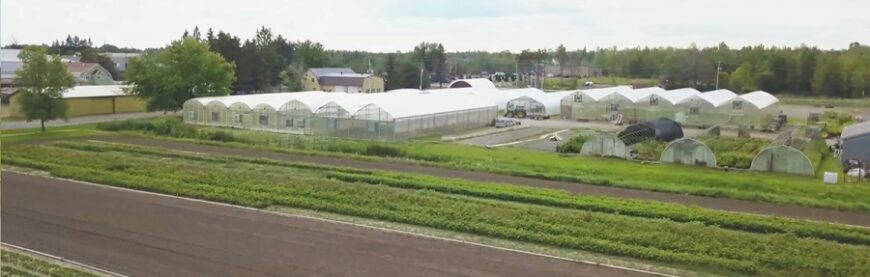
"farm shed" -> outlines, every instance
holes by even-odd
[[[730,108],[726,104],[738,95],[728,89],[721,89],[693,95],[682,100],[677,103],[678,108],[685,116],[685,122],[681,122],[686,126],[710,126],[725,123],[729,120],[729,114]]]
[[[583,144],[580,153],[582,155],[627,158],[628,156],[628,149],[625,143],[615,136],[607,134],[594,134],[596,135],[589,136]]]
[[[607,119],[610,108],[606,102],[601,100],[608,98],[610,95],[622,90],[631,90],[630,86],[613,87],[589,89],[578,90],[563,97],[561,101],[561,114],[563,119],[584,120],[600,120]]]
[[[146,111],[146,104],[142,99],[137,96],[125,93],[126,86],[116,85],[108,85],[106,86],[76,86],[64,92],[63,97],[66,101],[68,105],[67,116],[72,117],[94,115],[122,113],[141,112]],[[8,96],[9,102],[9,116],[15,118],[23,118],[24,114],[19,101],[22,91],[18,89],[15,93]]]
[[[776,114],[779,110],[777,104],[779,101],[775,96],[763,91],[756,91],[747,93],[731,99],[726,105],[730,106],[729,117],[729,122],[735,124],[747,126],[751,129],[757,129],[764,128],[768,123],[772,122]]]
[[[626,145],[630,145],[641,142],[654,139],[661,141],[672,141],[683,137],[683,132],[680,124],[668,118],[663,117],[656,119],[628,126],[617,135]]]
[[[532,93],[515,98],[508,101],[506,108],[507,113],[521,118],[525,117],[536,118],[548,118],[557,115],[561,112],[561,100],[567,95],[573,93],[569,91],[565,91],[563,92],[541,93]]]
[[[870,163],[870,120],[863,122],[854,124],[844,127],[840,137],[840,142],[842,149],[840,156],[840,161],[854,160],[858,160],[866,163]]]
[[[707,145],[700,141],[690,138],[682,138],[669,143],[664,150],[661,155],[660,161],[667,163],[672,163],[694,165],[698,165],[710,167],[716,167],[717,165],[715,154]]]
[[[766,148],[756,155],[751,164],[750,170],[762,171],[779,172],[793,174],[808,175],[812,176],[816,173],[812,162],[808,156],[798,149],[787,145],[775,145]]]

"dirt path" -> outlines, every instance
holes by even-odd
[[[4,171],[2,201],[2,241],[132,276],[639,276],[644,274],[613,268],[585,264],[456,242],[440,240],[314,219],[276,215],[255,210],[54,179]]]
[[[467,171],[394,162],[375,162],[320,156],[286,153],[261,150],[214,146],[143,138],[113,136],[94,138],[96,140],[196,152],[251,157],[349,167],[417,173],[452,178],[458,178],[476,181],[505,183],[510,184],[567,190],[574,193],[646,200],[669,202],[720,210],[823,221],[870,227],[870,214],[792,205],[787,205],[722,198],[718,198],[638,190],[623,188],[591,185],[561,181],[555,181],[471,171]]]

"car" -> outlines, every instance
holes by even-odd
[[[505,117],[496,119],[495,123],[495,127],[498,128],[510,127],[518,125],[521,123],[517,120],[509,118],[503,118]]]
[[[589,87],[594,86],[594,82],[590,81],[587,81],[583,84],[587,87]]]

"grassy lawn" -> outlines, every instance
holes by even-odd
[[[87,142],[57,142],[47,145],[20,145],[3,152],[3,164],[46,170],[56,176],[131,188],[261,208],[280,206],[313,210],[433,228],[641,260],[681,268],[728,275],[741,274],[774,275],[870,275],[866,261],[870,259],[870,230],[840,225],[722,212],[661,203],[576,195],[561,191],[499,184],[478,183],[413,174],[362,170],[249,158],[204,155],[146,147]]]
[[[125,132],[129,134],[141,134],[141,130],[146,129],[149,135],[166,138],[181,138],[186,141],[240,147],[254,147],[272,150],[353,158],[390,160],[394,162],[411,162],[443,167],[544,179],[568,181],[645,190],[818,207],[860,211],[870,211],[870,187],[856,184],[846,184],[834,186],[824,185],[819,179],[811,177],[763,172],[738,172],[671,164],[643,164],[614,159],[583,156],[565,155],[515,148],[488,149],[474,146],[424,141],[393,142],[389,143],[304,136],[221,128],[194,127],[183,124],[172,118],[164,118],[157,121],[151,120],[128,121],[104,125],[103,129]]]
[[[0,141],[4,143],[35,142],[49,140],[71,138],[95,135],[105,133],[95,128],[96,124],[83,124],[81,125],[73,125],[57,127],[50,127],[46,129],[46,132],[41,132],[40,128],[33,128],[9,130],[4,130],[0,131]]]
[[[557,90],[562,89],[576,89],[584,87],[585,82],[590,81],[597,85],[613,86],[622,85],[633,85],[637,87],[647,87],[654,86],[658,83],[658,79],[640,78],[614,77],[592,77],[588,78],[545,78],[545,89],[553,89]],[[573,79],[577,81],[576,85],[570,84]]]
[[[864,108],[870,108],[870,98],[866,98],[862,99],[858,98],[854,99],[844,98],[833,98],[811,97],[802,96],[782,95],[777,95],[781,103],[786,104],[798,105],[817,106],[851,107]]]
[[[31,276],[35,277],[42,276],[71,277],[96,277],[100,275],[69,266],[64,265],[56,261],[50,261],[27,254],[19,253],[18,251],[2,249],[2,276]]]

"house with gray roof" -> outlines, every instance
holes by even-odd
[[[354,72],[351,68],[312,68],[307,71],[303,77],[303,85],[305,90],[310,91],[338,92],[355,93],[376,93],[384,91],[384,81],[381,77],[370,74],[362,74]]]

